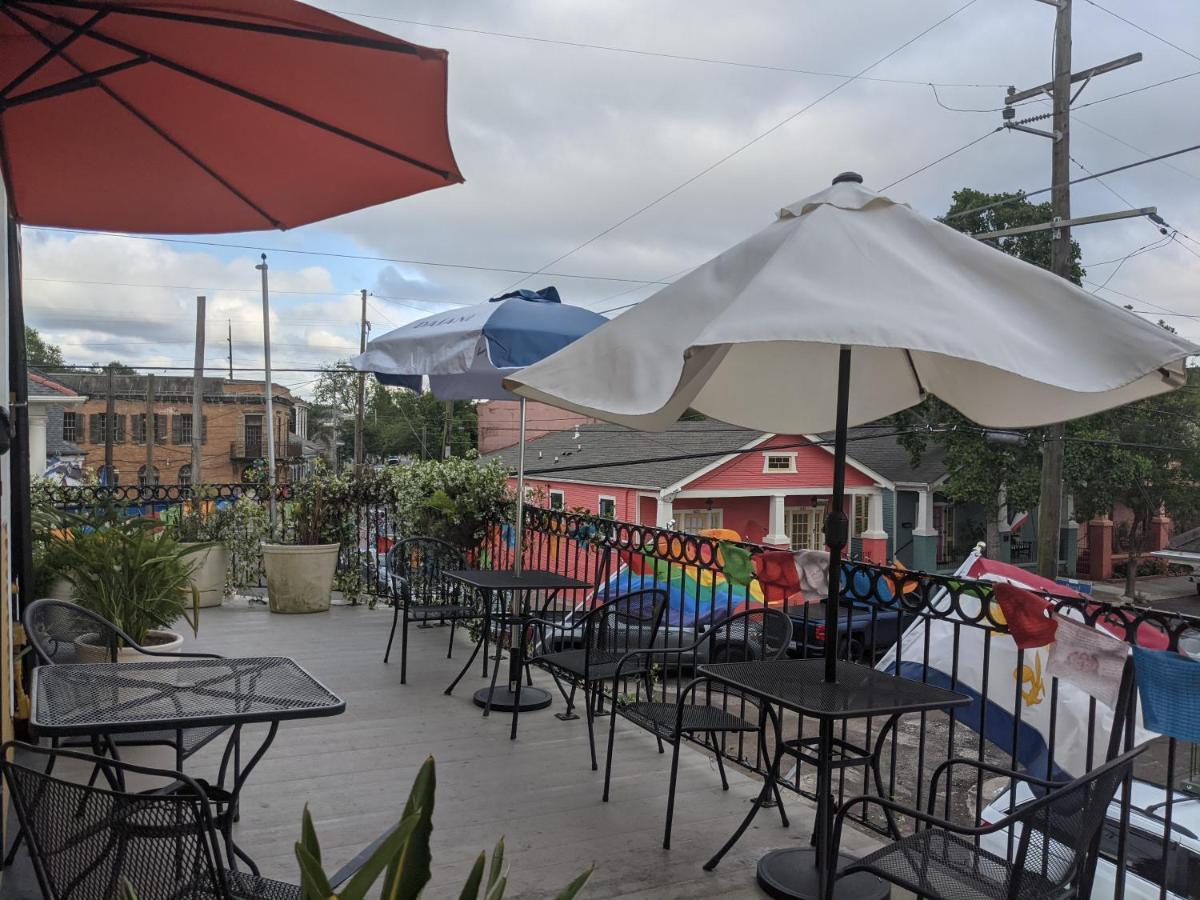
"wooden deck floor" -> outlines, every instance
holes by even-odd
[[[560,722],[552,713],[564,709],[560,696],[549,709],[523,715],[517,741],[509,741],[509,716],[482,718],[470,695],[482,682],[478,662],[451,698],[442,691],[471,648],[460,631],[453,660],[446,660],[447,629],[411,629],[408,684],[401,686],[398,656],[382,664],[391,611],[337,606],[329,614],[283,617],[237,601],[204,611],[196,647],[227,655],[284,655],[292,657],[347,701],[346,714],[330,719],[286,723],[245,789],[237,839],[254,855],[265,875],[295,881],[294,850],[304,804],[309,804],[330,867],[343,862],[396,821],[418,767],[429,754],[436,758],[438,783],[433,835],[434,880],[425,893],[430,898],[455,897],[476,855],[505,836],[511,898],[551,897],[585,866],[596,866],[586,898],[759,897],[754,863],[767,849],[808,844],[812,808],[794,795],[784,795],[793,824],[784,830],[773,811],[765,810],[714,874],[702,871],[702,864],[733,830],[759,785],[731,768],[731,790],[723,793],[713,761],[694,748],[683,752],[672,850],[663,851],[661,844],[670,756],[659,755],[653,737],[619,720],[612,802],[601,803],[602,774],[590,770],[585,721]],[[0,891],[4,897],[37,896],[18,869]],[[203,776],[215,767],[213,750],[194,758],[188,772]],[[845,850],[862,853],[875,844],[870,837],[847,833]],[[151,749],[136,760],[169,765]],[[535,682],[552,687],[545,674],[535,673]],[[602,747],[607,725],[596,734]]]

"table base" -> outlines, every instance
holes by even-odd
[[[507,686],[498,686],[494,688],[482,688],[476,691],[473,697],[474,703],[478,706],[501,712],[510,712],[516,710],[523,712],[544,709],[551,704],[552,698],[549,692],[541,688],[529,686],[523,686],[520,692],[520,698],[518,703],[515,693]]]
[[[818,874],[815,863],[815,849],[805,847],[774,850],[760,859],[757,869],[757,881],[766,893],[773,898],[812,900],[823,900],[820,893]],[[890,885],[871,873],[859,872],[837,880],[832,896],[837,900],[887,900],[890,896]],[[838,868],[852,863],[855,857],[839,853]]]

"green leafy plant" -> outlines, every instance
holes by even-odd
[[[169,627],[182,616],[195,633],[198,627],[199,593],[191,586],[189,556],[213,545],[206,542],[185,547],[162,528],[160,521],[128,515],[119,507],[105,506],[87,516],[63,512],[64,528],[56,531],[50,540],[63,562],[62,574],[73,585],[75,602],[116,624],[140,644],[145,642],[148,631]]]
[[[434,759],[429,756],[419,771],[398,824],[379,845],[353,877],[337,890],[331,883],[322,865],[320,846],[309,810],[305,807],[300,840],[294,845],[301,873],[301,889],[304,900],[362,900],[382,875],[381,900],[416,900],[431,878],[432,855],[429,847],[436,783]],[[502,838],[495,848],[489,867],[485,853],[480,853],[459,896],[460,900],[501,900],[508,885],[504,870],[504,847]],[[593,871],[589,867],[557,895],[558,900],[570,900],[579,894]]]
[[[224,592],[226,597],[233,596],[237,588],[258,583],[259,578],[262,541],[267,537],[268,521],[266,507],[249,494],[239,496],[236,500],[220,499],[218,489],[212,486],[198,486],[194,492],[194,499],[163,516],[163,520],[173,527],[176,538],[182,542],[222,543],[229,551],[230,561],[225,575]]]
[[[512,509],[513,497],[508,485],[509,472],[499,460],[481,466],[475,459],[452,458],[444,461],[422,461],[401,468],[397,477],[395,510],[400,524],[406,533],[437,537],[463,548],[474,548],[482,540],[490,526],[509,517]]]

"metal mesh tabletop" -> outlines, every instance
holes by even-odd
[[[819,658],[801,660],[751,661],[701,665],[698,670],[707,677],[803,714],[817,718],[844,719],[897,714],[957,706],[971,703],[970,698],[964,694],[889,674],[861,665],[839,661],[837,665],[837,682],[824,681],[825,661]]]
[[[165,727],[184,728],[208,725],[231,725],[336,715],[344,711],[345,703],[293,661],[285,657],[159,660],[142,662],[71,664],[38,667],[33,676],[31,726],[36,733],[52,736],[133,732]]]
[[[443,575],[476,588],[486,590],[556,590],[587,589],[591,587],[590,583],[552,572],[537,570],[527,570],[518,575],[511,571],[501,570],[446,570]]]

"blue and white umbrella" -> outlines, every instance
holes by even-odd
[[[608,321],[603,316],[581,307],[564,305],[553,286],[538,291],[518,290],[479,304],[439,313],[408,323],[369,342],[366,352],[349,360],[353,368],[374,373],[381,384],[421,390],[426,381],[433,396],[443,400],[520,400],[520,442],[518,470],[518,498],[524,499],[525,400],[503,388],[503,379],[547,357]],[[522,549],[522,504],[517,505],[515,568],[520,572]]]

